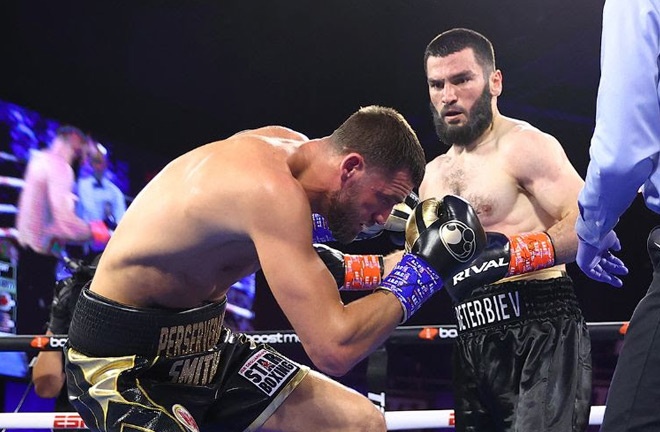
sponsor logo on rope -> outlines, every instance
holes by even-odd
[[[294,333],[284,333],[276,332],[278,333],[266,334],[249,334],[246,336],[256,343],[274,344],[283,343],[300,343],[299,337]]]
[[[53,421],[53,429],[76,429],[74,428],[82,429],[86,429],[87,427],[81,417],[77,414],[70,414],[55,414]]]
[[[35,336],[30,342],[31,347],[40,349],[53,348],[57,349],[62,348],[66,345],[68,338],[66,337],[44,336]]]
[[[50,340],[50,338],[45,336],[38,336],[34,338],[33,338],[30,344],[31,347],[36,348],[42,349],[46,347],[48,344]]]
[[[458,332],[456,328],[448,327],[426,327],[421,329],[417,336],[421,339],[432,340],[437,338],[440,339],[450,339],[458,337]]]
[[[64,337],[55,337],[51,336],[49,339],[49,346],[53,348],[63,348],[66,344],[68,340],[68,338]]]

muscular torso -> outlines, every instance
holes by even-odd
[[[487,231],[496,231],[508,234],[546,229],[553,221],[551,217],[541,210],[533,197],[529,195],[505,169],[506,161],[498,155],[497,150],[480,154],[442,155],[429,164],[424,182],[420,191],[422,198],[439,197],[449,194],[458,195],[469,201],[479,216],[480,220]]]
[[[512,135],[530,125],[503,118],[500,123],[491,133],[490,137],[474,148],[464,149],[454,146],[428,164],[426,174],[420,189],[420,198],[425,199],[432,197],[441,197],[448,194],[458,195],[468,200],[477,213],[486,231],[495,231],[510,235],[535,231],[545,231],[558,220],[546,211],[517,175],[516,164],[512,164],[512,154],[509,141]]]
[[[237,280],[258,270],[259,263],[255,247],[247,231],[250,219],[253,215],[251,200],[258,199],[259,185],[254,186],[254,176],[291,175],[287,163],[287,158],[303,139],[301,135],[283,128],[271,127],[241,133],[223,141],[212,143],[196,149],[173,161],[141,191],[129,208],[104,252],[91,287],[93,291],[120,303],[141,307],[189,308],[198,306],[206,302],[220,300]]]

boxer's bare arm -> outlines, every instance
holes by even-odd
[[[552,239],[556,255],[556,263],[566,263],[574,261],[577,248],[577,238],[574,228],[578,213],[577,198],[584,182],[568,159],[559,142],[552,136],[532,128],[511,133],[509,145],[506,146],[506,158],[509,171],[545,212],[553,217],[556,222],[546,230]]]
[[[53,398],[57,396],[62,389],[65,381],[62,352],[58,351],[43,351],[38,354],[32,372],[32,378],[35,388],[36,393],[41,397],[48,398]],[[48,330],[46,335],[52,335],[52,331]]]
[[[402,259],[404,252],[403,250],[400,250],[392,252],[384,257],[384,264],[383,275],[385,276],[389,275],[394,268],[397,263]]]
[[[450,193],[458,193],[450,189],[449,186],[444,184],[443,175],[446,171],[447,155],[440,155],[426,164],[426,171],[423,180],[419,187],[419,196],[422,200],[434,197],[441,197]]]
[[[392,295],[382,292],[372,294],[346,305],[342,303],[335,281],[312,246],[310,209],[305,195],[295,180],[278,179],[269,181],[264,194],[256,199],[249,215],[249,232],[255,244],[262,269],[275,298],[297,333],[309,357],[320,370],[332,375],[342,375],[383,342],[401,320],[402,310],[399,301]]]

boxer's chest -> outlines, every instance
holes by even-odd
[[[510,176],[503,169],[496,159],[484,158],[455,158],[447,157],[431,171],[427,175],[423,192],[424,198],[432,196],[439,197],[449,194],[460,196],[464,198],[473,206],[485,228],[502,224],[516,206],[520,199],[524,197],[524,192]]]

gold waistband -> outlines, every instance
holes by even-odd
[[[517,281],[528,280],[543,280],[557,278],[567,276],[566,271],[555,268],[557,267],[552,267],[525,274],[517,275],[502,279],[494,283],[495,284]]]

